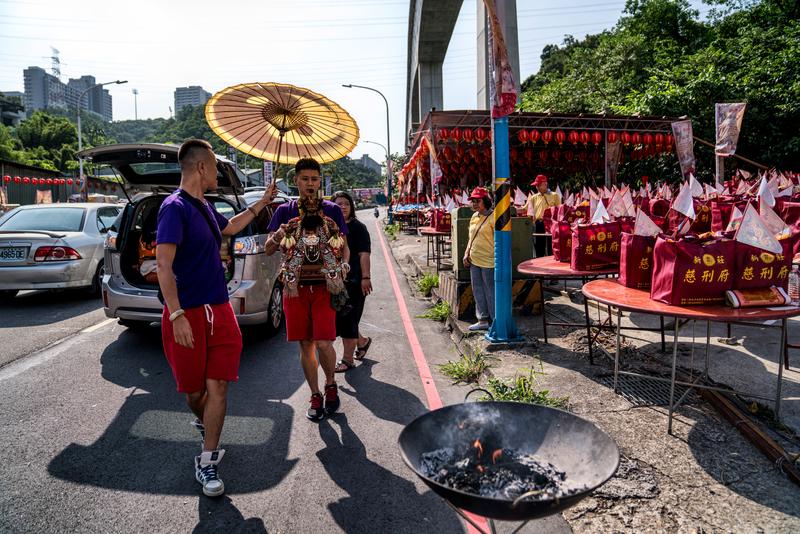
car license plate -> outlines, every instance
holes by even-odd
[[[24,247],[2,247],[0,250],[0,262],[11,262],[22,261],[26,259],[27,253],[27,249]]]

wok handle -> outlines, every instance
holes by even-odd
[[[487,390],[483,388],[473,388],[465,395],[464,400],[463,402],[467,403],[469,396],[476,392],[483,392],[489,396],[491,400],[495,400],[492,394]]]

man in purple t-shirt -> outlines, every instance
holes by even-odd
[[[305,269],[306,264],[311,262],[306,254],[303,267],[299,271],[299,280],[293,281],[297,286],[297,295],[291,296],[285,290],[283,303],[286,320],[287,341],[299,341],[301,356],[301,365],[312,394],[309,408],[306,414],[308,419],[319,422],[326,414],[331,415],[338,409],[340,404],[335,377],[336,355],[333,342],[336,338],[336,313],[331,304],[331,295],[327,289],[325,279],[320,279],[312,269]],[[286,233],[288,222],[300,216],[300,206],[313,206],[317,212],[303,216],[303,227],[314,233],[317,226],[325,223],[319,212],[334,222],[341,234],[346,236],[348,229],[341,210],[335,203],[318,199],[321,186],[321,168],[318,162],[309,158],[299,159],[295,166],[295,182],[299,189],[300,201],[294,201],[281,205],[273,215],[268,229],[272,233],[265,246],[266,255],[271,255],[277,251]],[[349,270],[349,250],[345,241],[341,251],[342,267],[345,273]],[[320,392],[317,368],[321,366],[325,375],[324,398]],[[319,237],[312,235],[312,242]],[[318,202],[322,203],[320,211]]]
[[[225,452],[218,447],[226,410],[228,382],[237,380],[242,341],[236,318],[230,304],[220,250],[223,237],[236,235],[274,198],[274,188],[268,189],[262,199],[229,221],[204,199],[204,192],[217,189],[217,162],[210,143],[192,138],[182,144],[178,153],[181,175],[180,187],[162,202],[158,215],[156,259],[158,279],[165,305],[162,316],[162,343],[180,392],[185,393],[188,405],[197,417],[193,424],[204,438],[201,454],[195,457],[195,474],[206,496],[220,496],[224,491],[224,486],[217,474],[217,467]]]

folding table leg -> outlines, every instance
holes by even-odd
[[[779,355],[777,360],[778,366],[778,379],[775,406],[775,418],[779,420],[781,401],[782,378],[783,372],[782,357],[786,349],[785,349],[787,338],[787,329],[788,319],[784,318],[781,324],[781,339]]]
[[[614,370],[614,388],[615,394],[618,390],[618,377],[619,371],[620,349],[621,325],[621,316],[622,312],[618,308],[617,313],[616,343],[615,357]]]
[[[591,328],[591,323],[588,304],[588,299],[584,296],[585,319],[586,323],[587,333],[588,346],[590,365],[594,365],[593,358],[593,350],[592,346],[593,344]]]
[[[709,374],[709,370],[710,348],[710,334],[711,332],[710,321],[707,321],[707,339],[706,344],[705,363],[704,376],[707,381]]]
[[[545,307],[544,286],[544,279],[543,277],[539,279],[540,285],[540,295],[541,311],[543,331],[544,343],[548,343],[547,330],[547,324]]]
[[[661,352],[665,352],[666,351],[665,346],[665,334],[664,317],[660,315],[660,323],[661,345]]]
[[[677,317],[675,319],[674,339],[673,346],[673,355],[672,370],[670,386],[669,417],[668,415],[668,434],[672,435],[672,425],[674,406],[674,396],[676,377],[677,356],[678,348],[678,340],[680,328],[680,324]]]

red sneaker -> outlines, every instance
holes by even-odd
[[[339,409],[340,405],[340,401],[338,393],[338,388],[336,383],[332,383],[334,384],[326,385],[324,389],[325,393],[325,400],[324,404],[325,408],[325,412],[327,415],[331,415]]]
[[[319,421],[323,419],[325,414],[323,407],[323,396],[319,393],[314,393],[311,397],[310,402],[310,406],[306,414],[307,418],[313,421]]]

